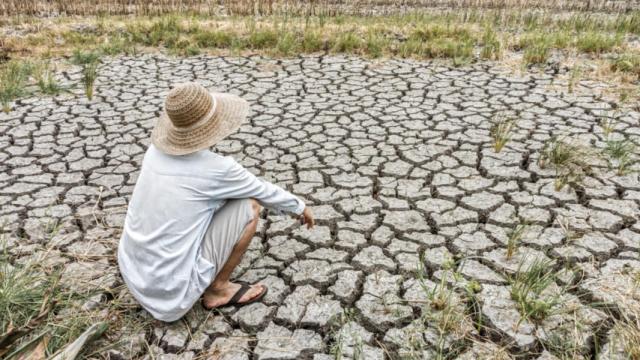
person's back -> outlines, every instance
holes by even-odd
[[[193,305],[191,291],[199,296],[209,285],[215,270],[214,265],[202,258],[198,252],[201,240],[215,210],[225,202],[221,199],[215,199],[215,178],[223,178],[231,160],[207,151],[202,151],[182,156],[166,155],[151,145],[145,155],[141,171],[129,204],[119,254],[119,261],[125,280],[136,297],[156,318],[163,318],[162,314],[186,311]],[[138,264],[135,271],[128,271],[132,263]],[[191,263],[192,259],[196,260],[195,267]]]
[[[236,129],[245,116],[241,113],[235,120],[228,114],[226,119],[214,117],[235,106],[247,105],[241,99],[224,94],[211,95],[211,100],[206,99],[206,90],[199,86],[189,84],[172,90],[165,106],[172,123],[162,119],[154,131],[153,143],[146,152],[138,179],[130,201],[118,252],[118,260],[123,278],[134,296],[153,316],[161,320],[172,321],[184,315],[203,294],[212,307],[233,303],[242,304],[257,300],[266,293],[266,286],[258,293],[258,286],[231,284],[228,278],[244,252],[255,230],[259,208],[255,199],[265,206],[302,215],[305,206],[301,200],[281,188],[257,178],[234,160],[211,152],[206,149],[221,139],[220,135],[207,137],[205,131],[214,132],[216,127],[208,124],[215,121],[227,121],[226,125],[217,128],[227,135]],[[185,134],[195,129],[201,140],[195,141]],[[173,136],[191,140],[182,144],[172,138],[172,130],[177,132]],[[209,108],[198,110],[196,106],[209,102]],[[312,225],[312,218],[307,210],[307,221]],[[176,99],[176,105],[169,103],[173,94]],[[171,118],[171,109],[178,113]],[[181,128],[176,123],[183,125],[187,132]],[[226,109],[221,107],[228,102]]]

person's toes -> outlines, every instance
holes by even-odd
[[[226,305],[234,295],[240,289],[240,285],[232,283],[222,294],[205,294],[204,299],[203,297],[205,307],[209,310],[215,308]],[[249,286],[250,288],[238,301],[239,304],[247,303],[255,299],[261,295],[266,290],[266,286],[262,284],[257,284]]]
[[[256,285],[251,286],[251,290],[246,293],[242,298],[240,301],[240,303],[248,302],[253,300],[259,296],[264,290],[264,285],[260,284],[256,284]]]

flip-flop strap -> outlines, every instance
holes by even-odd
[[[231,305],[235,304],[239,304],[239,300],[243,297],[241,296],[245,295],[251,288],[250,284],[242,283],[240,288],[233,296],[229,301],[228,304]]]

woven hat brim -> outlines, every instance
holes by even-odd
[[[157,148],[166,153],[172,155],[184,155],[212,147],[219,142],[234,132],[245,122],[249,109],[248,103],[243,99],[235,95],[224,93],[211,93],[211,96],[216,100],[215,110],[209,118],[202,121],[195,126],[185,129],[179,129],[175,127],[165,112],[158,118],[158,121],[152,133],[152,142]]]

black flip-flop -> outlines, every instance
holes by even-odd
[[[237,291],[227,303],[214,307],[207,308],[204,304],[204,299],[202,299],[202,306],[207,310],[211,310],[223,308],[228,306],[232,306],[239,307],[253,303],[258,301],[262,299],[266,295],[268,291],[268,287],[264,285],[260,285],[264,290],[259,294],[253,297],[252,299],[245,302],[239,302],[240,299],[250,290],[252,285],[246,282],[242,281],[235,282],[241,285],[240,289]]]

